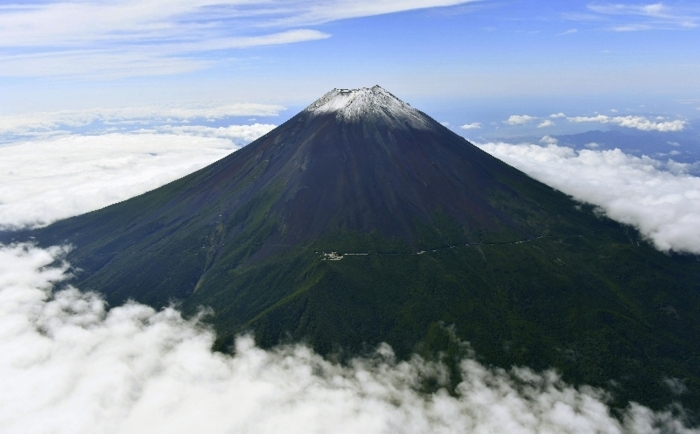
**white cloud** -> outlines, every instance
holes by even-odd
[[[611,416],[604,393],[586,386],[576,389],[562,382],[554,372],[537,373],[521,367],[508,372],[485,367],[469,357],[460,363],[464,379],[454,397],[442,390],[428,395],[415,390],[427,378],[445,379],[445,368],[416,358],[408,362],[395,363],[390,348],[381,345],[373,358],[356,359],[346,367],[327,361],[302,345],[286,346],[266,351],[256,347],[250,337],[237,338],[235,357],[210,351],[215,335],[195,320],[185,321],[173,307],[159,312],[134,302],[107,310],[101,297],[71,288],[53,293],[54,284],[65,279],[66,264],[50,265],[64,253],[61,248],[40,249],[25,245],[0,246],[0,411],[0,431],[7,433],[111,433],[188,432],[321,433],[461,433],[465,432],[516,433],[560,432],[564,433],[691,432],[668,413],[657,413],[633,403],[623,414],[622,423]],[[668,379],[668,386],[681,391],[676,379]]]
[[[561,118],[565,118],[567,116],[564,113],[560,112],[559,113],[553,114],[550,115],[550,118],[555,119]]]
[[[331,35],[315,30],[301,29],[259,36],[237,37],[230,38],[209,40],[198,45],[194,45],[188,50],[219,50],[233,48],[247,48],[261,46],[278,45],[326,39]],[[180,50],[188,46],[179,46]]]
[[[169,126],[157,127],[156,130],[161,133],[172,133],[180,136],[185,135],[190,136],[211,137],[226,138],[238,143],[247,144],[262,136],[275,128],[277,125],[269,124],[256,124],[250,125],[233,125],[225,127],[210,127],[194,125],[188,126]]]
[[[570,29],[558,34],[560,36],[573,34],[578,33],[578,29]]]
[[[555,123],[552,121],[548,119],[547,119],[538,124],[538,128],[543,128],[548,127],[555,126]]]
[[[585,117],[587,116],[571,117],[566,118],[571,122],[598,122],[605,123],[609,122],[612,118],[608,116],[598,114],[600,115]]]
[[[474,0],[394,0],[375,2],[367,0],[351,1],[338,0],[330,1],[317,1],[295,0],[284,2],[271,2],[259,0],[118,0],[111,2],[51,1],[24,6],[0,6],[0,46],[82,46],[88,42],[136,40],[164,42],[181,39],[187,42],[212,40],[204,36],[225,32],[227,22],[237,19],[256,20],[254,25],[309,25],[344,19],[385,14],[432,7],[448,6],[467,3]]]
[[[479,129],[482,127],[481,123],[477,122],[476,122],[469,124],[465,124],[459,127],[462,129],[467,130],[475,129]]]
[[[213,65],[211,61],[197,59],[180,56],[164,56],[160,54],[151,54],[135,51],[118,50],[99,50],[63,51],[40,53],[28,53],[9,55],[0,55],[0,76],[11,77],[75,76],[83,76],[106,79],[142,76],[172,75],[186,73],[204,69]]]
[[[598,143],[592,142],[591,143],[585,144],[584,147],[590,149],[596,149],[600,147],[600,145]]]
[[[99,45],[106,42],[124,47],[119,43],[139,41],[146,50],[161,46],[166,52],[175,51],[185,52],[282,44],[318,39],[323,33],[314,30],[300,29],[254,36],[233,36],[224,24],[227,20],[285,14],[299,15],[307,10],[299,1],[286,6],[270,4],[262,1],[242,1],[182,0],[178,1],[150,0],[119,0],[109,3],[96,3],[61,1],[51,1],[22,8],[0,7],[0,47],[64,47],[70,49]]]
[[[0,76],[88,75],[104,78],[184,73],[212,66],[216,63],[202,54],[206,52],[313,41],[328,38],[329,34],[299,27],[337,20],[466,3],[474,0],[396,0],[377,2],[336,0],[329,2],[298,0],[271,2],[263,0],[122,0],[99,2],[50,0],[45,2],[0,6],[0,48],[10,49],[0,55]]]
[[[540,143],[542,143],[550,145],[556,145],[558,142],[558,140],[548,135],[541,137]]]
[[[142,46],[132,46],[103,49],[71,49],[42,52],[33,52],[0,56],[0,76],[18,77],[37,76],[67,76],[78,75],[105,78],[119,78],[137,76],[169,75],[196,71],[215,65],[211,60],[194,58],[187,53],[219,50],[249,48],[259,46],[278,45],[325,39],[331,36],[317,30],[300,29],[258,36],[211,39],[196,43],[160,44],[156,47]]]
[[[627,21],[623,24],[612,26],[610,30],[622,32],[650,30],[655,29],[689,29],[698,27],[698,21],[700,21],[700,9],[696,6],[673,6],[660,3],[652,4],[631,4],[627,5],[623,4],[594,4],[588,5],[589,9],[601,15],[624,17],[622,18]]]
[[[612,117],[605,115],[599,115],[590,117],[583,116],[567,118],[569,122],[581,123],[584,122],[594,122],[615,124],[622,127],[638,129],[644,131],[654,131],[665,132],[682,131],[685,127],[686,122],[681,120],[668,121],[664,122],[655,122],[640,116],[618,116]]]
[[[653,29],[654,27],[648,24],[626,24],[628,25],[614,26],[610,29],[616,32],[633,32],[649,30]]]
[[[625,154],[618,149],[601,151],[587,150],[576,151],[570,148],[551,144],[545,147],[536,145],[515,145],[503,143],[490,143],[479,146],[484,150],[542,182],[560,190],[581,201],[599,206],[610,218],[623,223],[633,225],[659,249],[663,251],[670,250],[700,254],[700,178],[685,173],[689,166],[674,162],[662,163],[647,157],[639,158]]]
[[[0,227],[12,227],[41,225],[103,207],[145,192],[188,174],[225,156],[240,147],[227,139],[211,137],[198,137],[167,134],[108,134],[99,136],[68,136],[39,141],[22,142],[0,147]],[[230,127],[223,132],[250,140],[267,129],[252,125],[248,131],[243,127]]]
[[[218,106],[145,107],[103,108],[80,110],[67,110],[52,112],[43,112],[0,116],[0,134],[21,135],[29,135],[39,132],[47,132],[62,127],[83,127],[95,122],[115,124],[140,124],[147,125],[157,122],[185,122],[197,119],[218,119],[237,116],[277,116],[285,107],[277,105],[250,103],[238,103]]]
[[[526,115],[512,115],[503,123],[506,123],[510,125],[524,125],[534,120],[538,118],[532,116]]]
[[[427,8],[451,6],[468,3],[472,3],[479,0],[387,0],[379,2],[368,0],[335,0],[331,1],[295,1],[291,2],[296,8],[293,13],[283,19],[272,21],[277,25],[309,25],[318,24],[345,19],[379,15]]]

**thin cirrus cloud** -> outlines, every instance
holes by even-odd
[[[224,22],[238,18],[253,18],[266,14],[263,3],[257,1],[258,11],[250,9],[257,2],[237,1],[185,0],[176,1],[150,0],[140,1],[123,0],[112,2],[88,2],[68,1],[39,3],[25,6],[0,6],[0,45],[4,47],[39,47],[86,48],[109,44],[113,47],[121,43],[138,44],[143,47],[156,47],[172,50],[180,46],[183,52],[200,49],[235,48],[278,43],[299,42],[299,36],[282,36],[289,33],[276,33],[257,35],[241,35],[225,29]],[[267,10],[268,14],[276,11]]]
[[[696,6],[668,5],[660,2],[651,4],[594,4],[588,5],[588,9],[601,17],[616,17],[625,20],[611,25],[608,29],[619,32],[627,32],[662,29],[690,29],[697,28],[700,20],[700,8]]]
[[[258,46],[279,45],[325,39],[331,36],[317,30],[301,29],[259,36],[223,38],[197,42],[188,42],[161,44],[153,46],[136,46],[109,48],[74,48],[56,51],[38,51],[32,50],[28,53],[14,54],[0,56],[0,76],[17,77],[48,76],[69,76],[73,75],[96,76],[103,78],[116,78],[136,76],[147,76],[166,75],[191,72],[207,68],[215,64],[212,60],[197,57],[198,53],[220,50],[248,48]]]
[[[598,206],[611,219],[634,226],[660,250],[700,254],[700,178],[690,175],[691,166],[671,161],[664,163],[645,156],[640,158],[626,154],[619,150],[599,150],[588,149],[577,151],[568,147],[557,145],[556,139],[546,136],[541,140],[546,146],[530,144],[516,145],[505,143],[490,143],[479,145],[482,149],[542,182],[568,194],[577,200]],[[595,148],[596,144],[591,143],[587,147]]]
[[[0,76],[66,76],[81,75],[107,77],[174,74],[200,70],[216,64],[206,54],[216,51],[295,43],[330,38],[330,34],[304,27],[339,20],[426,8],[464,4],[475,0],[420,0],[375,2],[338,0],[327,2],[303,0],[281,1],[247,0],[120,0],[112,2],[51,1],[0,6]]]
[[[213,65],[212,61],[181,56],[165,56],[161,53],[148,54],[142,49],[123,50],[96,49],[82,50],[75,49],[69,50],[15,54],[0,54],[0,76],[13,77],[76,76],[99,77],[104,79],[143,76],[153,76],[186,73],[204,69]]]
[[[409,433],[506,432],[530,433],[551,432],[574,433],[673,432],[681,434],[697,433],[669,412],[656,412],[632,402],[619,419],[613,417],[604,391],[585,386],[576,388],[564,383],[554,371],[537,372],[521,366],[508,371],[485,367],[469,355],[460,362],[462,381],[451,395],[443,389],[429,394],[419,392],[421,383],[446,384],[448,371],[444,366],[415,357],[398,363],[388,345],[380,345],[373,356],[355,359],[345,366],[326,360],[304,345],[288,345],[266,350],[256,347],[251,336],[238,336],[234,355],[211,352],[216,335],[196,318],[187,320],[173,307],[158,311],[134,302],[108,309],[103,299],[95,293],[84,293],[73,287],[57,290],[56,286],[67,279],[69,266],[63,259],[67,248],[55,247],[41,249],[27,244],[0,246],[0,406],[0,431],[7,433],[46,432],[47,426],[55,433],[187,433],[191,432],[320,433]],[[666,379],[669,390],[684,394],[682,381],[672,378]]]
[[[272,20],[271,24],[298,25],[314,25],[344,19],[379,15],[418,9],[452,6],[469,3],[474,3],[481,0],[388,0],[379,2],[368,0],[336,0],[331,2],[311,1],[299,1],[290,3],[300,8],[299,12],[277,20]]]

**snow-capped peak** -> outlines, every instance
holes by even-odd
[[[305,111],[314,115],[320,115],[334,112],[339,120],[350,122],[356,122],[362,120],[371,120],[387,122],[397,127],[407,127],[423,129],[431,129],[432,125],[429,118],[425,115],[399,99],[378,85],[371,88],[347,89],[334,89],[307,107]]]

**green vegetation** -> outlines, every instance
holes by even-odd
[[[383,341],[389,343],[404,358],[416,351],[429,358],[455,344],[438,331],[443,324],[453,326],[457,337],[470,343],[481,361],[500,366],[524,365],[538,369],[557,368],[567,381],[611,388],[620,406],[630,399],[659,408],[676,398],[662,382],[664,377],[681,378],[692,392],[679,398],[693,409],[700,389],[700,270],[694,258],[663,255],[639,240],[592,232],[576,236],[543,238],[519,244],[493,244],[455,247],[422,254],[408,253],[402,247],[381,253],[365,234],[337,235],[322,243],[286,253],[263,265],[241,267],[212,279],[184,304],[193,312],[201,304],[215,307],[216,313],[212,320],[222,334],[218,347],[224,351],[236,333],[253,330],[260,345],[269,346],[289,340],[309,342],[318,352],[351,355],[366,351]],[[339,261],[325,261],[314,251],[361,252],[360,245],[369,247],[367,256],[345,256]],[[336,246],[351,246],[348,251]]]

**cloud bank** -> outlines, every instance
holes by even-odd
[[[0,396],[0,431],[8,433],[145,433],[150,432],[265,433],[269,432],[338,433],[453,433],[476,432],[503,433],[586,433],[659,432],[694,433],[669,413],[657,413],[633,403],[619,421],[611,416],[602,391],[586,387],[576,389],[562,382],[554,372],[537,373],[523,367],[508,371],[486,368],[469,357],[460,364],[464,379],[453,396],[441,391],[421,395],[416,388],[425,378],[445,379],[445,368],[419,359],[396,363],[388,346],[380,346],[373,358],[357,359],[345,367],[328,361],[301,345],[287,346],[267,351],[257,348],[250,337],[238,337],[235,357],[211,352],[214,334],[195,319],[187,321],[172,307],[159,312],[134,302],[107,311],[103,300],[95,293],[82,293],[74,288],[53,291],[67,276],[68,263],[59,263],[66,250],[58,247],[43,250],[27,245],[0,246]]]
[[[657,122],[649,120],[647,118],[639,116],[618,116],[612,117],[605,115],[598,115],[591,117],[582,116],[576,117],[570,117],[566,119],[570,122],[578,123],[587,122],[597,122],[607,124],[614,124],[623,127],[636,129],[644,131],[653,131],[666,132],[681,131],[685,128],[686,122],[681,120]]]
[[[217,120],[229,117],[244,116],[277,116],[285,107],[277,105],[250,103],[239,103],[218,106],[200,107],[136,107],[114,108],[101,108],[82,110],[67,110],[52,112],[31,113],[22,115],[10,115],[0,116],[0,135],[12,135],[16,136],[33,135],[50,132],[55,133],[57,129],[83,127],[96,123],[115,126],[132,125],[150,125],[156,123],[185,123],[196,119]]]
[[[625,154],[619,150],[575,150],[571,148],[555,145],[556,141],[547,135],[542,141],[548,146],[529,144],[490,143],[479,145],[482,149],[540,181],[570,195],[578,200],[599,206],[607,216],[617,221],[634,226],[660,250],[700,254],[700,178],[688,174],[690,166],[670,161],[665,163],[644,156],[640,158]]]
[[[200,137],[169,134],[108,134],[99,136],[79,136],[73,135],[46,140],[22,142],[0,147],[0,229],[43,226],[54,221],[98,209],[148,191],[193,172],[227,155],[241,147],[228,139],[213,137]],[[267,127],[253,126],[249,128],[229,127],[221,131],[221,136],[236,137],[247,140],[267,131]]]
[[[239,143],[249,143],[262,136],[275,128],[277,125],[269,124],[256,124],[250,125],[232,125],[225,127],[210,127],[194,125],[188,126],[165,126],[156,128],[156,131],[163,133],[170,133],[180,135],[226,138]]]
[[[256,123],[247,125],[209,126],[213,122],[239,116],[276,116],[285,107],[265,104],[238,103],[219,106],[132,107],[113,109],[70,110],[0,117],[0,149],[0,230],[42,226],[64,218],[98,209],[143,193],[186,175],[216,161],[274,129],[276,125]],[[90,134],[75,134],[82,131]]]
[[[561,119],[565,118],[569,123],[591,123],[595,122],[605,124],[616,125],[620,127],[635,129],[643,131],[672,132],[684,131],[688,121],[678,119],[674,120],[666,120],[667,118],[658,116],[654,119],[649,119],[643,116],[610,116],[599,114],[592,116],[567,116],[562,112],[551,114],[548,119],[529,115],[512,115],[502,123],[513,126],[525,126],[536,120],[542,119],[537,125],[538,128],[543,128],[555,126],[554,119]]]

